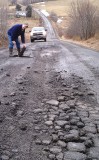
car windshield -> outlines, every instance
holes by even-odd
[[[35,27],[31,30],[36,31],[40,31],[44,30],[44,27]]]

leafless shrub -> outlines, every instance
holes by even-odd
[[[62,37],[63,35],[63,31],[61,27],[57,26],[57,32],[59,37]]]
[[[1,0],[0,5],[0,40],[2,44],[3,45],[7,38],[7,28],[8,30],[7,26],[8,14],[8,0],[3,1],[5,0]]]
[[[50,15],[50,17],[53,22],[57,22],[58,18],[57,14],[53,12],[51,12]]]
[[[88,1],[90,0],[80,0],[82,1],[76,0],[76,2],[73,1],[71,4],[71,9],[69,15],[69,20],[70,24],[67,30],[67,36],[69,36],[71,38],[75,36],[79,36],[81,39],[85,39],[86,40],[94,36],[96,32],[97,28],[97,8]]]

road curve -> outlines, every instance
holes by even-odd
[[[68,42],[60,41],[57,37],[53,28],[51,24],[47,18],[40,10],[36,9],[34,10],[41,16],[44,21],[44,24],[46,28],[47,26],[48,34],[48,41],[51,40],[53,40],[55,43],[55,38],[58,43],[59,46],[61,46],[63,55],[63,59],[60,58],[61,62],[61,66],[58,67],[60,71],[61,70],[65,70],[65,69],[69,70],[69,73],[75,74],[79,76],[82,76],[91,89],[95,92],[97,99],[98,104],[99,102],[99,52],[97,52],[93,50],[89,49],[85,47]],[[94,85],[89,85],[92,84]]]

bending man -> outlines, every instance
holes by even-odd
[[[21,36],[21,41],[23,45],[23,48],[26,48],[25,41],[25,29],[28,28],[28,24],[27,23],[25,24],[17,24],[13,26],[8,30],[8,34],[9,46],[9,56],[12,56],[13,54],[13,47],[16,42],[17,52],[18,50],[18,56],[21,56],[20,45],[20,43],[18,37]]]

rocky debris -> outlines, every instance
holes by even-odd
[[[0,123],[2,123],[3,122],[5,118],[4,115],[0,115]]]
[[[59,121],[55,121],[55,122],[58,126],[63,127],[67,124],[69,123],[67,121],[63,121],[61,120]]]
[[[42,143],[43,142],[39,139],[38,139],[34,142],[38,145],[41,145]]]
[[[56,159],[55,158],[55,155],[53,154],[49,154],[48,158],[52,160]]]
[[[44,145],[49,145],[51,142],[51,140],[43,140],[42,143]]]
[[[9,156],[5,155],[2,155],[1,158],[1,160],[9,160]]]
[[[64,157],[63,153],[59,153],[56,157],[57,160],[63,160],[63,155]]]
[[[57,142],[58,140],[58,135],[56,134],[52,134],[52,138],[53,142]]]
[[[92,147],[91,149],[90,147],[89,154],[89,158],[98,160],[99,158],[99,147]]]
[[[10,77],[10,73],[6,73],[6,76]]]
[[[6,116],[4,123],[6,123],[6,121],[10,121],[12,123],[7,128],[8,134],[16,132],[16,127],[12,124],[13,119],[18,127],[18,131],[22,136],[29,132],[31,135],[33,131],[37,135],[33,137],[33,143],[35,142],[36,147],[41,147],[42,151],[49,159],[54,160],[81,160],[98,159],[99,155],[99,134],[98,136],[99,130],[99,109],[95,110],[93,106],[87,104],[89,100],[89,98],[86,104],[86,98],[94,96],[92,93],[90,94],[85,90],[80,90],[79,80],[75,85],[70,86],[67,82],[65,82],[63,77],[60,77],[57,83],[61,81],[62,89],[60,85],[53,86],[57,88],[57,92],[59,90],[59,94],[57,93],[57,97],[53,96],[51,100],[48,100],[48,97],[42,98],[39,105],[35,105],[34,100],[29,104],[34,107],[33,109],[30,108],[29,116],[27,117],[31,120],[30,124],[27,120],[22,120],[25,119],[24,109],[22,108],[24,104],[22,99],[21,101],[21,96],[26,98],[30,94],[26,88],[27,83],[29,88],[30,86],[29,82],[23,78],[17,83],[21,85],[17,90],[21,92],[19,100],[17,97],[17,92],[13,92],[8,96],[6,98],[10,97],[13,102],[9,101],[5,101],[3,105],[9,105],[9,109],[11,114],[8,117]],[[3,158],[1,159],[9,159],[9,156],[5,154],[2,154]],[[19,151],[10,151],[14,154],[19,153]],[[54,80],[50,80],[51,84],[56,83]],[[38,88],[42,86],[35,83],[35,87],[39,86]],[[20,105],[16,103],[17,100],[20,101]],[[1,126],[3,121],[1,117]],[[29,145],[33,144],[31,141]],[[27,100],[26,102],[27,106],[28,106]],[[39,70],[39,75],[41,73]],[[12,118],[14,114],[14,119]],[[35,73],[38,73],[36,70]],[[38,108],[36,107],[41,106]],[[38,74],[35,75],[38,76]]]
[[[57,146],[52,146],[54,147],[50,148],[50,151],[51,153],[56,155],[57,154],[61,153],[62,149],[61,148]]]
[[[37,109],[36,109],[33,111],[35,114],[40,113],[44,112],[42,111],[44,110],[39,108]]]
[[[58,143],[58,145],[64,148],[68,145],[63,141],[59,140]]]
[[[73,160],[86,160],[86,155],[82,153],[76,152],[68,151],[64,153],[64,160],[70,160],[68,159]]]
[[[53,125],[53,122],[51,121],[46,121],[45,124],[49,126]]]
[[[17,93],[13,92],[9,95],[11,96],[15,96],[16,94]]]
[[[20,110],[17,111],[17,116],[20,117],[24,115],[24,111]]]
[[[46,104],[53,105],[54,106],[58,106],[59,105],[59,101],[55,100],[52,99],[52,100],[47,101]]]
[[[27,122],[28,121],[23,120],[25,121],[20,121],[19,124],[19,128],[23,131],[27,130],[28,125]]]
[[[67,145],[67,149],[71,151],[78,152],[85,152],[86,149],[84,143],[79,143],[69,142]]]
[[[94,92],[91,91],[89,92],[88,93],[89,96],[94,96]]]
[[[59,102],[61,102],[65,100],[65,96],[59,96],[58,99]]]
[[[97,137],[98,138],[93,138],[93,142],[95,147],[99,147],[99,138]]]
[[[84,132],[91,133],[95,134],[97,131],[95,126],[85,126],[83,129],[86,131]]]
[[[63,109],[61,110],[66,111],[70,109],[70,107],[66,104],[61,104],[60,106],[59,104],[59,109]]]
[[[48,101],[46,102],[50,102],[45,104],[50,104],[49,110],[46,112],[47,114],[45,117],[45,124],[50,127],[49,129],[49,133],[51,130],[52,142],[46,145],[51,149],[47,150],[49,159],[55,160],[53,159],[60,160],[69,160],[67,159],[74,160],[86,160],[86,159],[91,157],[95,157],[92,152],[91,148],[95,145],[95,151],[97,155],[97,149],[99,146],[98,142],[99,138],[97,137],[95,138],[96,133],[97,135],[98,127],[92,122],[92,118],[93,114],[97,115],[91,111],[92,116],[91,117],[90,119],[89,115],[89,111],[87,109],[87,105],[84,105],[76,102],[76,99],[65,101],[65,96],[61,97],[62,96],[59,96],[57,106],[53,101]],[[78,85],[76,89],[76,87],[74,87],[74,91],[78,89]],[[50,144],[52,147],[50,148]],[[80,96],[82,95],[81,93]],[[85,108],[86,106],[86,110]]]

